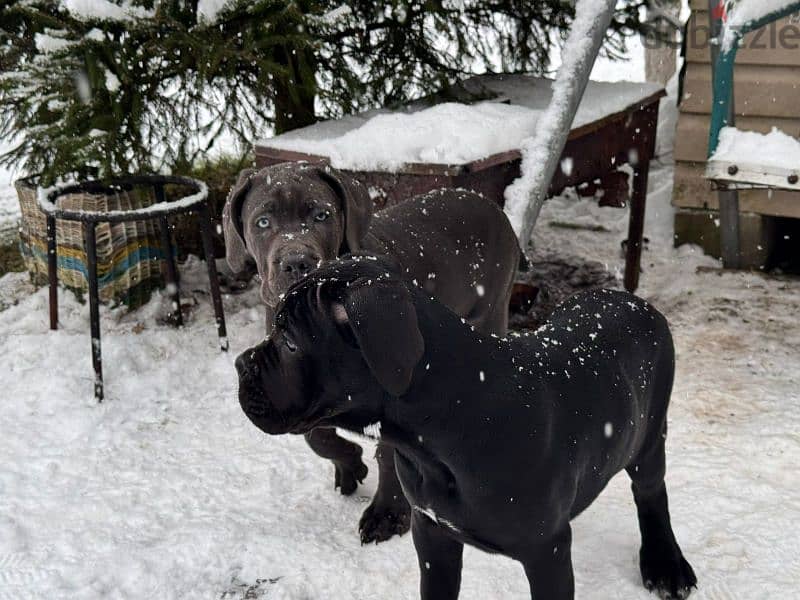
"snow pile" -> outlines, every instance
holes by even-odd
[[[711,160],[721,161],[742,164],[749,164],[786,169],[800,169],[800,140],[788,135],[775,127],[769,134],[763,134],[756,132],[739,130],[733,127],[726,127],[721,130],[718,147]]]
[[[106,87],[112,94],[118,91],[121,85],[121,84],[118,78],[115,74],[108,70],[105,70],[105,81]]]
[[[46,30],[46,33],[35,33],[34,40],[36,49],[44,54],[49,54],[57,52],[74,44],[75,44],[75,41],[56,36],[50,34],[66,33],[62,31]]]
[[[367,120],[363,125],[340,136],[320,139],[305,139],[297,135],[285,135],[264,142],[271,147],[330,157],[332,167],[356,170],[397,170],[409,163],[459,164],[477,160],[498,152],[518,148],[522,140],[534,130],[539,116],[539,112],[518,106],[488,102],[473,105],[445,103],[412,113],[389,113],[379,114]]]
[[[70,13],[77,18],[85,20],[129,21],[153,17],[156,12],[136,5],[127,0],[119,4],[106,0],[62,0],[62,6]]]
[[[348,4],[343,4],[317,17],[309,16],[309,19],[314,20],[321,24],[334,25],[339,21],[352,14],[352,9]]]

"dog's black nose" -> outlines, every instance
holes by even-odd
[[[304,277],[317,265],[319,259],[309,254],[295,253],[297,254],[290,254],[282,258],[280,262],[280,267],[282,271],[289,274],[297,279]]]

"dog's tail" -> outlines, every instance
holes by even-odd
[[[530,270],[531,264],[524,251],[520,247],[520,254],[518,268],[518,272],[527,272]]]

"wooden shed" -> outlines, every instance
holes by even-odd
[[[676,243],[690,242],[701,244],[709,254],[719,255],[719,240],[715,225],[718,206],[717,195],[704,176],[712,99],[708,0],[690,0],[691,15],[687,30],[686,63],[679,106],[680,112],[675,143],[675,179],[673,203],[678,209],[676,217]],[[774,126],[793,137],[800,137],[800,20],[791,16],[747,36],[743,47],[738,53],[735,71],[735,95],[736,125],[739,129],[768,133]],[[767,259],[774,235],[774,217],[800,218],[800,192],[748,190],[740,192],[741,239],[744,262],[750,266],[761,266]]]

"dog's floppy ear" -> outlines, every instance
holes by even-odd
[[[400,396],[408,390],[416,366],[424,352],[424,340],[419,329],[416,310],[413,304],[409,290],[397,279],[382,279],[356,283],[346,289],[344,301],[335,301],[331,307],[332,318],[340,325],[349,325],[360,348],[363,356],[373,375],[386,391],[395,396]]]
[[[242,207],[246,196],[251,186],[251,176],[255,173],[255,169],[244,169],[240,173],[237,181],[228,195],[222,214],[223,229],[226,251],[226,259],[230,268],[237,274],[246,271],[252,262],[252,258],[246,247],[242,228],[241,215]]]
[[[318,167],[316,171],[321,180],[330,186],[339,199],[343,210],[345,222],[345,230],[341,248],[339,250],[339,255],[361,251],[363,240],[368,230],[373,211],[373,203],[365,186],[350,176],[329,167]]]

